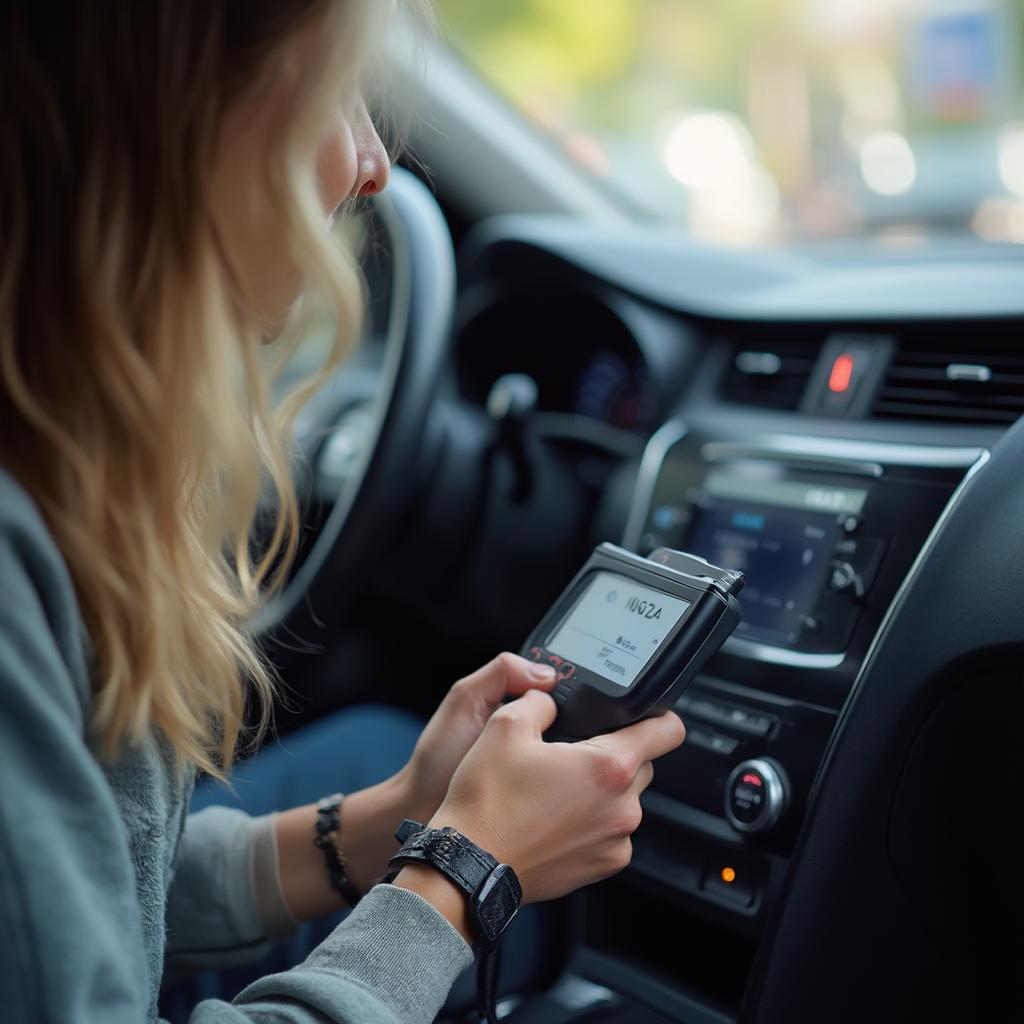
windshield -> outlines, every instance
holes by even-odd
[[[1024,115],[1022,111],[1021,57],[1024,50],[1023,0],[439,0],[441,21],[451,42],[495,88],[556,139],[566,152],[648,214],[715,241],[747,244],[789,237],[880,234],[917,239],[942,232],[1024,243]]]

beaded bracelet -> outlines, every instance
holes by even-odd
[[[340,829],[340,811],[343,795],[339,793],[324,797],[319,803],[314,844],[323,851],[331,887],[338,892],[350,907],[354,907],[359,901],[362,895],[348,877],[347,866],[338,843],[338,836]]]

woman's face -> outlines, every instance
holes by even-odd
[[[214,217],[225,254],[246,305],[262,319],[271,334],[299,293],[302,281],[281,237],[278,219],[271,215],[265,167],[279,140],[290,104],[296,74],[288,69],[301,68],[315,37],[315,28],[304,28],[285,41],[269,82],[264,81],[240,96],[225,118],[215,164],[213,187]],[[390,172],[390,159],[362,100],[346,112],[340,103],[332,122],[326,126],[317,154],[316,165],[325,232],[329,229],[335,212],[347,199],[379,193],[387,186]]]
[[[361,99],[351,120],[339,111],[333,128],[320,147],[317,164],[321,191],[321,199],[328,219],[333,218],[334,213],[345,200],[360,195],[374,195],[385,188],[389,180],[390,168],[389,158],[364,104]]]

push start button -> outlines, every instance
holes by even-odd
[[[785,773],[778,763],[768,758],[759,758],[742,762],[730,774],[725,791],[725,808],[726,816],[735,829],[747,833],[764,832],[775,826],[784,813],[788,800],[788,786]]]
[[[767,789],[767,784],[762,773],[754,769],[749,769],[734,783],[730,793],[730,804],[732,816],[746,824],[753,824],[763,815]]]

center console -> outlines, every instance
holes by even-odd
[[[609,963],[640,961],[701,996],[701,1005],[718,1005],[722,1020],[731,1019],[771,900],[781,886],[806,807],[836,725],[882,625],[967,475],[986,457],[983,449],[932,447],[795,436],[741,437],[707,433],[673,420],[654,435],[645,454],[623,543],[643,555],[660,545],[687,550],[725,568],[743,570],[747,581],[740,598],[744,621],[685,694],[677,708],[688,729],[683,747],[657,762],[653,784],[644,795],[645,819],[634,838],[633,865],[613,884],[597,887],[588,898],[586,946]],[[646,942],[641,935],[661,918],[679,937],[678,943]],[[684,927],[687,915],[699,919],[700,928]],[[639,936],[629,921],[648,921]]]

